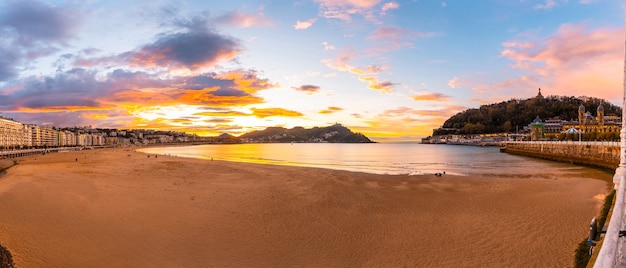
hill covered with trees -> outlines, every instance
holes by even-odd
[[[433,136],[455,134],[485,134],[494,133],[513,132],[517,129],[521,130],[525,126],[529,125],[538,115],[541,120],[549,119],[557,117],[562,120],[578,120],[578,109],[581,104],[596,117],[596,109],[600,104],[604,107],[605,115],[610,115],[621,116],[621,108],[612,104],[605,100],[592,97],[582,97],[550,96],[544,97],[540,94],[535,97],[523,100],[517,99],[513,99],[493,104],[483,105],[478,108],[470,109],[456,114],[445,121],[442,127],[433,131]]]
[[[237,137],[242,141],[266,143],[277,143],[300,142],[317,142],[340,143],[372,143],[372,141],[364,135],[360,133],[355,133],[340,124],[336,124],[328,127],[315,127],[310,129],[306,129],[302,127],[295,127],[291,129],[287,129],[280,127],[270,127],[264,130],[254,131]]]

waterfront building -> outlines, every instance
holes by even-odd
[[[77,145],[82,146],[100,146],[105,144],[105,139],[102,135],[98,134],[82,133],[77,135]]]
[[[550,119],[546,119],[544,123],[544,133],[547,134],[557,134],[562,132],[562,129],[564,121],[562,120],[558,117],[555,117]]]
[[[25,130],[23,124],[9,119],[0,117],[0,148],[20,147],[24,145],[25,135]]]
[[[564,132],[571,128],[573,128],[580,132],[585,133],[611,133],[609,132],[619,133],[621,129],[621,118],[614,116],[604,116],[604,107],[601,105],[598,106],[595,117],[588,111],[586,111],[585,106],[581,104],[578,110],[578,121],[574,121],[564,122],[562,128],[562,132]]]
[[[581,104],[578,109],[578,120],[565,121],[560,119],[559,117],[556,117],[542,121],[538,116],[529,124],[528,128],[531,134],[531,141],[540,140],[544,138],[549,134],[554,137],[558,134],[565,133],[570,133],[572,129],[576,130],[576,133],[612,133],[618,136],[621,129],[621,118],[617,116],[611,115],[608,116],[604,114],[604,107],[601,105],[598,106],[596,116],[594,116]],[[597,136],[598,139],[607,138],[607,135]]]
[[[33,146],[32,141],[32,136],[30,127],[28,125],[19,123],[22,125],[22,136],[23,134],[22,142],[22,146],[27,147],[31,147]]]
[[[63,130],[58,132],[58,145],[61,146],[75,146],[76,144],[76,136],[73,132],[65,130]]]
[[[46,127],[41,127],[41,133],[40,131],[42,145],[45,147],[56,147],[59,145],[58,142],[58,132],[54,129]]]
[[[534,141],[540,140],[544,138],[545,129],[545,125],[539,117],[540,116],[537,116],[530,125],[531,140]]]
[[[41,127],[38,126],[33,124],[29,124],[27,125],[30,130],[32,145],[32,146],[37,147],[43,146],[42,137],[42,131]]]

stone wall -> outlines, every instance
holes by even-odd
[[[523,155],[545,159],[562,162],[612,169],[616,169],[619,164],[619,157],[620,150],[619,143],[615,142],[508,142],[503,150],[508,153]]]

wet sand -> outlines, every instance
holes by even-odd
[[[606,181],[580,178],[539,179],[535,178],[490,178],[450,176],[388,176],[299,167],[291,167],[190,159],[162,156],[156,157],[123,149],[105,149],[52,154],[23,158],[0,179],[0,243],[10,250],[17,267],[530,267],[571,267],[575,247],[587,235],[589,220],[597,214],[608,187]]]

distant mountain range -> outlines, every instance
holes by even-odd
[[[306,129],[302,127],[295,127],[291,129],[287,129],[282,127],[270,127],[264,130],[250,132],[237,137],[226,134],[223,134],[217,137],[218,141],[234,143],[244,142],[261,143],[288,143],[292,142],[301,143],[374,143],[362,133],[355,133],[340,124],[336,124],[328,127],[315,127],[310,129]]]
[[[585,107],[586,111],[596,114],[596,110],[599,105],[603,106],[606,115],[610,115],[621,116],[621,108],[612,104],[605,100],[592,97],[542,96],[540,92],[536,97],[523,100],[519,99],[513,99],[493,104],[483,105],[478,108],[466,110],[456,114],[445,121],[442,127],[433,131],[433,136],[456,134],[482,134],[512,132],[519,128],[520,130],[525,126],[529,125],[537,116],[543,120],[557,118],[564,120],[577,120],[578,114],[578,109],[581,104]]]

